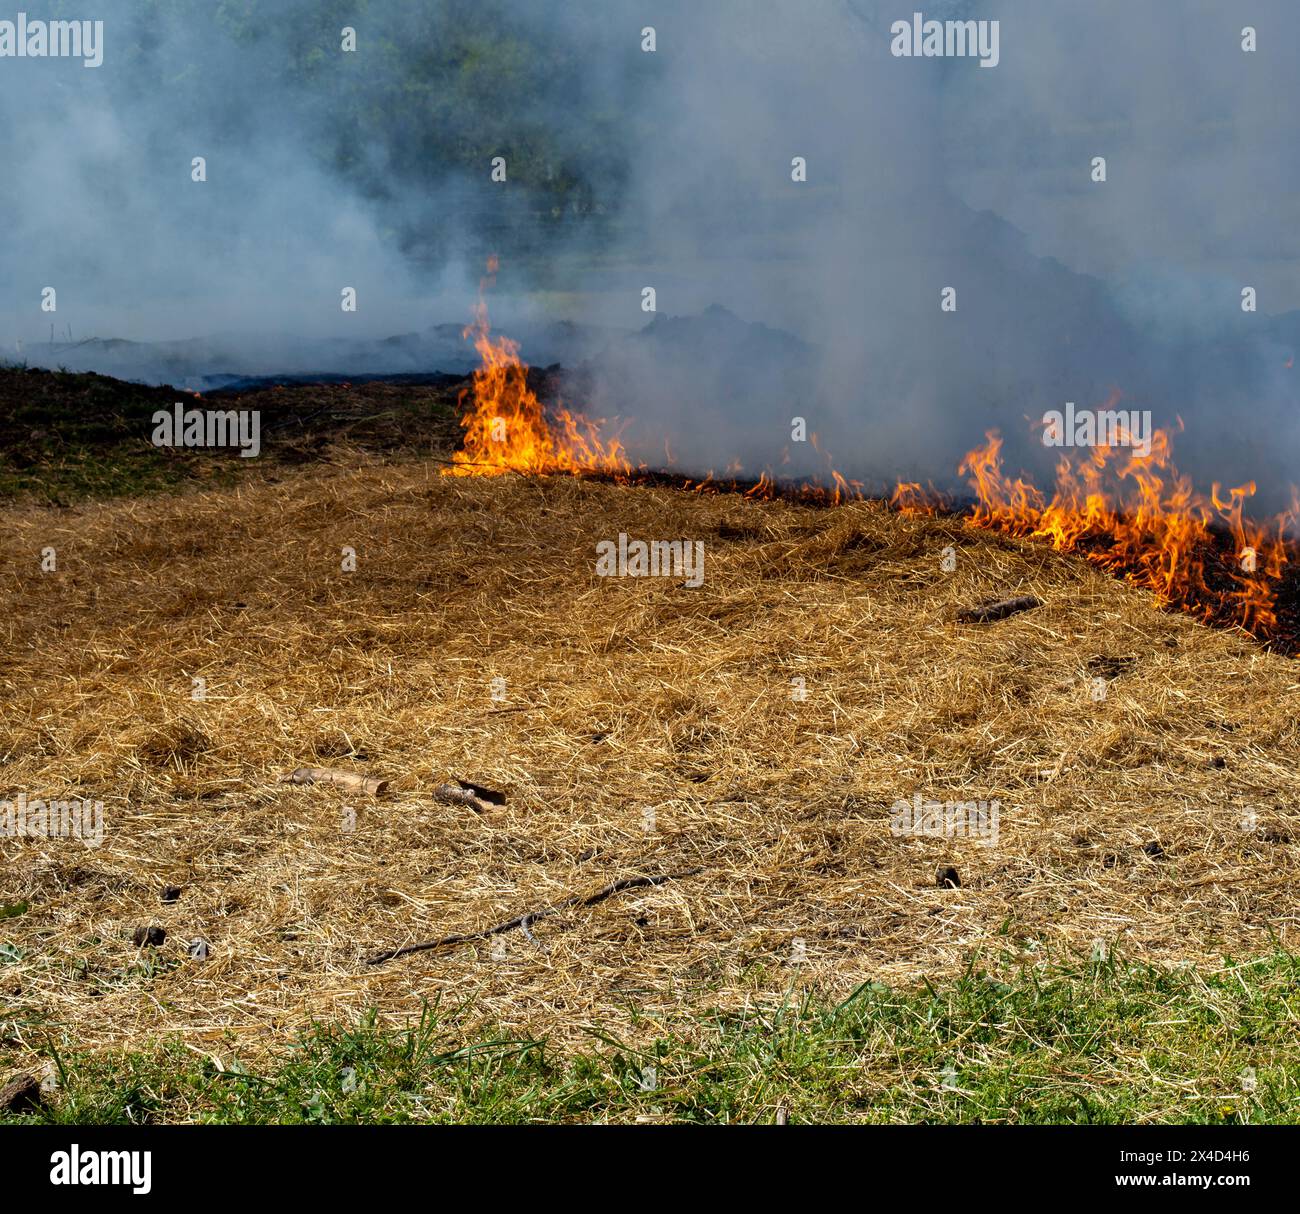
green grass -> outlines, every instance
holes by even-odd
[[[457,1029],[467,1014],[427,1009],[418,1023],[399,1031],[379,1029],[372,1017],[354,1026],[318,1026],[300,1036],[269,1064],[245,1070],[224,1047],[204,1057],[175,1042],[148,1054],[92,1056],[49,1048],[63,1082],[51,1107],[18,1120],[84,1124],[186,1121],[250,1123],[679,1121],[697,1123],[768,1122],[784,1106],[790,1122],[1069,1123],[1251,1123],[1300,1121],[1300,958],[1277,955],[1200,974],[1110,961],[1025,969],[1011,986],[972,972],[943,986],[901,990],[870,983],[839,1005],[807,997],[784,1005],[654,1027],[654,1043],[637,1050],[592,1027],[589,1047],[561,1054],[543,1042]]]

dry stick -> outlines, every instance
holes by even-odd
[[[575,895],[549,907],[528,912],[495,926],[468,933],[450,935],[433,941],[423,942],[378,954],[366,959],[366,965],[375,965],[409,954],[490,937],[518,928],[523,928],[539,919],[555,915],[566,909],[576,906],[587,907],[595,905],[618,893],[634,888],[660,885],[669,881],[697,875],[705,870],[702,866],[685,871],[622,879],[611,883],[591,895]]]
[[[271,433],[297,422],[301,429],[306,421],[310,421],[326,411],[329,406],[322,407],[304,416],[300,415],[286,418],[263,427],[266,432]]]
[[[960,612],[957,617],[958,622],[967,623],[982,623],[1000,620],[1020,612],[1036,608],[1042,605],[1041,600],[1031,596],[1022,596],[1008,599],[989,601]]]

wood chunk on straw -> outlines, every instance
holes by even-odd
[[[442,802],[463,805],[480,814],[505,803],[505,795],[490,789],[465,781],[459,780],[453,783],[443,783],[434,788],[433,795],[435,799]]]
[[[330,784],[348,791],[360,791],[376,798],[388,788],[389,780],[364,776],[351,771],[333,768],[301,767],[290,773],[280,777],[280,782],[298,784]]]

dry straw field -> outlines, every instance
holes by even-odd
[[[796,987],[846,992],[864,980],[910,981],[960,972],[976,954],[990,970],[1107,947],[1170,966],[1295,946],[1300,846],[1300,667],[1242,635],[1205,627],[1073,558],[941,518],[906,517],[869,502],[832,509],[566,478],[446,478],[439,463],[357,460],[183,494],[76,506],[7,505],[0,519],[0,768],[4,797],[102,799],[105,841],[0,837],[0,906],[28,906],[4,921],[0,995],[19,1058],[53,1038],[87,1048],[145,1045],[173,1032],[198,1051],[225,1039],[256,1055],[309,1021],[377,1011],[399,1024],[427,999],[469,1002],[483,1019],[567,1041],[594,1022],[642,1038],[685,1007],[734,1007]],[[618,537],[704,540],[705,582],[595,576],[595,545]],[[1000,802],[997,841],[892,834],[891,804],[920,792],[925,798]],[[367,965],[376,952],[488,927],[631,878],[696,871],[473,940]],[[344,768],[391,782],[380,796],[280,780],[299,766]],[[1011,594],[1036,594],[1043,606],[991,624],[958,623],[970,603]],[[455,778],[506,794],[483,812],[432,795]],[[149,925],[166,929],[161,947],[136,947],[132,935]],[[40,570],[44,547],[57,550],[57,572]],[[356,571],[341,569],[343,547],[356,549]]]

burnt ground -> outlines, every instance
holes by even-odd
[[[265,477],[286,466],[359,457],[446,454],[458,435],[456,401],[466,380],[455,376],[398,376],[367,382],[292,379],[257,381],[237,391],[225,390],[200,397],[173,388],[132,384],[101,375],[0,367],[0,496],[60,506],[83,500],[165,491],[191,485],[224,486],[249,476]],[[150,440],[153,414],[178,402],[224,409],[255,409],[261,411],[262,455],[256,460],[241,459],[236,452],[154,447]]]

